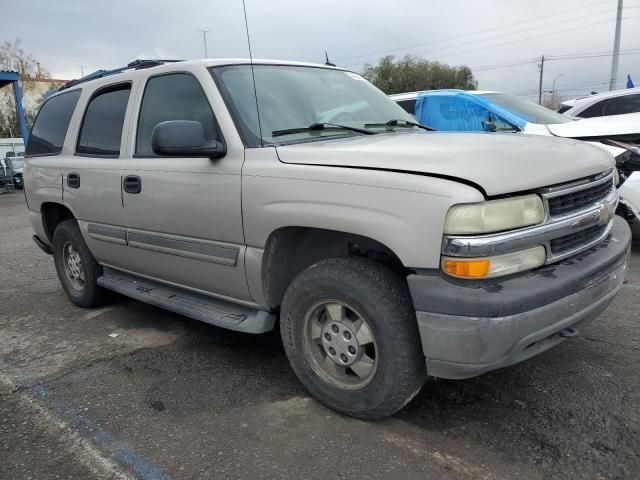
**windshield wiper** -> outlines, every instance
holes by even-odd
[[[372,131],[350,126],[328,123],[322,123],[313,123],[307,127],[303,127],[287,129],[272,131],[271,136],[276,137],[290,134],[301,133],[311,131],[334,130],[347,130],[369,135],[378,133]]]
[[[409,126],[413,126],[429,131],[435,131],[435,129],[425,125],[407,120],[401,119],[392,119],[385,123],[373,123],[364,125],[365,128],[386,127],[394,127],[399,126],[402,124]]]

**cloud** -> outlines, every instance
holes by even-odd
[[[383,0],[318,0],[318,4],[289,0],[246,0],[254,57],[323,62],[326,50],[332,61],[357,71],[367,62],[374,62],[387,51],[398,56],[410,53],[456,65],[465,64],[474,67],[480,88],[521,92],[536,91],[539,73],[534,59],[542,55],[562,55],[586,52],[609,52],[612,47],[616,1],[612,0],[585,3],[580,0],[540,3],[527,0],[475,0],[406,0],[402,2]],[[170,0],[54,1],[24,0],[3,5],[2,40],[21,38],[24,46],[56,77],[71,78],[79,76],[81,64],[86,71],[122,66],[135,58],[199,58],[203,57],[202,34],[196,29],[207,29],[209,57],[248,57],[241,0]],[[609,75],[610,56],[550,61],[545,68],[545,88],[550,88],[554,78],[562,73],[556,87],[574,94],[573,88],[588,90],[605,84]],[[640,36],[634,34],[640,25],[640,15],[629,9],[623,28],[622,50],[640,49]],[[638,55],[621,56],[619,75],[622,81],[628,72],[639,78]],[[502,68],[489,67],[508,62],[521,64]]]

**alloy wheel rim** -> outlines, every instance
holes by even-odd
[[[357,390],[363,388],[371,382],[376,374],[378,363],[377,345],[372,331],[365,319],[358,311],[345,302],[334,300],[323,300],[312,305],[305,314],[303,327],[304,345],[305,353],[314,371],[327,383],[345,390]]]
[[[66,242],[63,247],[63,260],[66,277],[73,289],[80,291],[84,288],[85,278],[84,267],[79,253],[71,242]]]

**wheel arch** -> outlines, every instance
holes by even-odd
[[[298,274],[310,266],[324,259],[349,256],[360,256],[369,258],[388,267],[404,280],[409,271],[403,264],[396,253],[384,244],[372,238],[352,233],[320,228],[296,226],[288,226],[276,229],[268,236],[262,258],[262,285],[265,299],[269,308],[274,310],[278,308],[289,285]]]
[[[49,242],[53,242],[53,235],[56,227],[63,221],[71,219],[76,219],[76,217],[72,211],[68,206],[61,203],[53,202],[44,202],[41,206],[42,223]]]

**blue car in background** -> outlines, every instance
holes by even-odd
[[[483,91],[436,90],[393,95],[390,97],[407,111],[415,116],[418,121],[439,131],[490,132],[504,131],[509,132],[521,132],[537,134],[550,134],[545,125],[573,122],[570,118],[544,107],[507,93]]]

